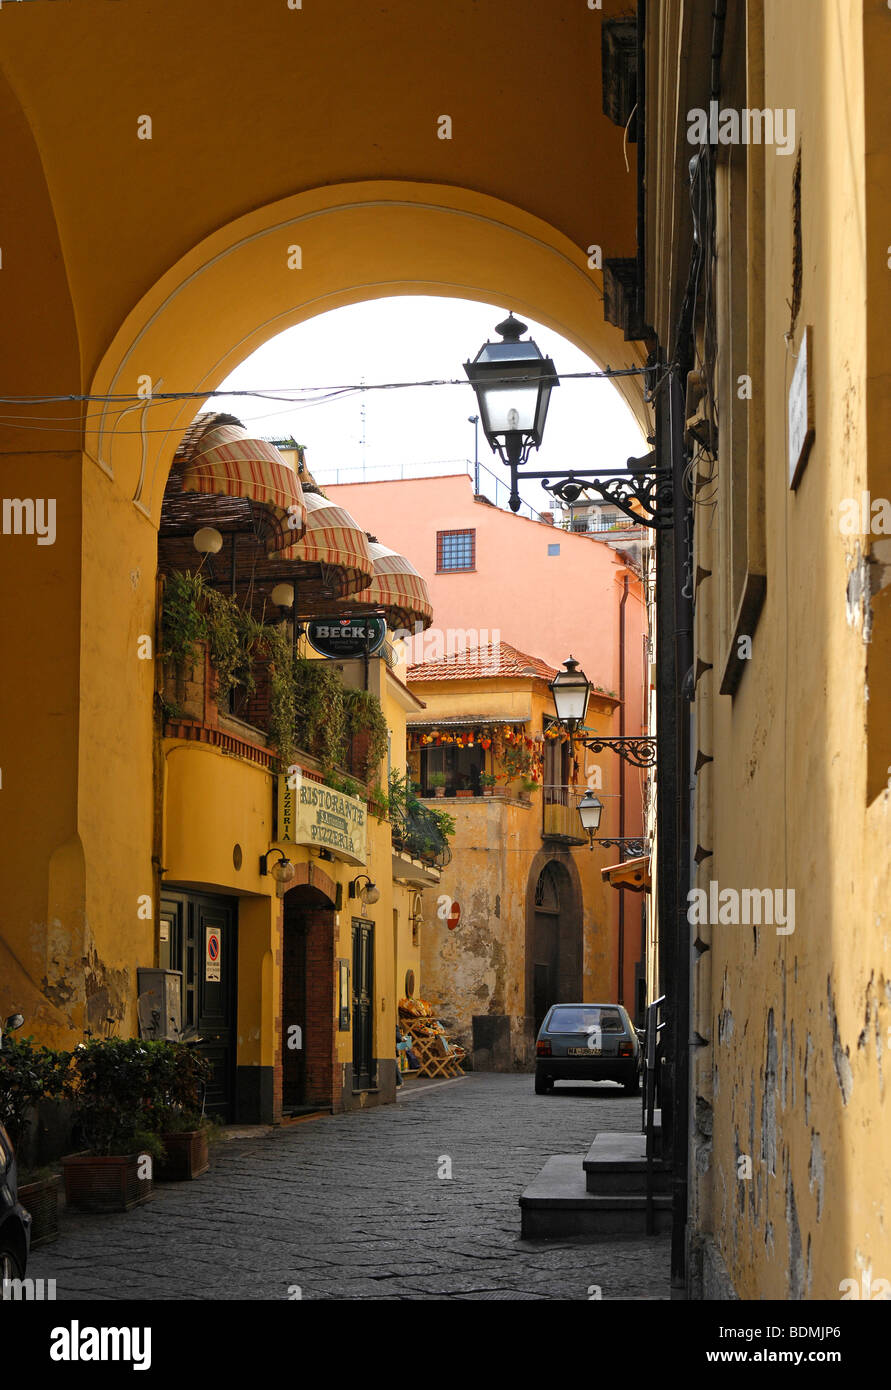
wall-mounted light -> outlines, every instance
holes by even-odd
[[[296,874],[296,867],[279,848],[260,856],[260,866],[259,870],[261,877],[270,873],[276,884],[276,891],[278,896],[283,896],[285,885],[293,880]],[[278,854],[280,857],[278,861],[270,865],[268,862],[271,854]]]
[[[380,900],[380,891],[376,884],[366,874],[357,876],[349,885],[349,898],[361,897],[363,901],[369,905],[375,905]],[[359,885],[363,878],[366,885],[361,889]]]
[[[599,827],[603,809],[603,804],[592,792],[588,791],[579,803],[578,810],[583,829],[587,832],[589,837],[590,847],[593,851],[596,834]]]
[[[293,584],[283,583],[278,584],[272,589],[270,597],[272,602],[276,605],[283,608],[291,608],[294,604],[295,592]]]

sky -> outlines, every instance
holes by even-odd
[[[320,484],[428,475],[458,471],[474,460],[474,427],[467,418],[479,412],[462,364],[474,358],[485,340],[501,341],[495,330],[511,306],[436,297],[401,296],[367,301],[321,314],[276,336],[242,362],[219,389],[296,388],[461,379],[462,385],[361,392],[310,406],[269,403],[236,396],[217,397],[206,407],[236,415],[258,435],[292,437],[306,448],[308,466]],[[565,472],[571,467],[622,466],[627,457],[647,450],[636,423],[616,388],[607,380],[563,381],[552,393],[542,449],[531,454],[528,468]],[[560,373],[595,370],[595,364],[565,338],[525,317],[531,336]],[[479,431],[479,460],[483,467],[506,482],[508,473]],[[521,495],[537,511],[547,509],[549,499],[539,483],[531,481],[520,487]],[[495,480],[483,472],[480,490],[494,500]],[[496,500],[506,506],[507,488],[502,488]]]

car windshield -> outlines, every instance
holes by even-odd
[[[599,1026],[602,1032],[613,1033],[621,1033],[625,1031],[623,1022],[618,1009],[613,1007],[587,1006],[559,1007],[554,1009],[548,1022],[547,1031],[553,1033],[572,1033],[585,1032],[590,1028]]]

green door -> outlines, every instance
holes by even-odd
[[[353,1026],[353,1090],[363,1090],[371,1088],[374,1084],[373,1039],[373,990],[374,924],[360,919],[354,919],[352,926],[353,961],[352,984]]]

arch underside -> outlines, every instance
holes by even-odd
[[[542,322],[586,352],[599,366],[634,367],[643,363],[643,345],[627,343],[620,332],[603,320],[601,272],[589,270],[582,252],[547,223],[497,199],[451,187],[401,182],[364,183],[314,190],[259,209],[208,237],[164,276],[129,315],[102,360],[89,388],[92,395],[134,395],[150,381],[153,393],[215,390],[249,353],[285,329],[331,309],[369,299],[410,294],[463,298],[502,305]],[[169,402],[153,399],[94,407],[86,452],[156,524],[167,473],[178,438],[202,405],[200,399]],[[616,385],[643,428],[649,428],[639,377],[617,378]]]

